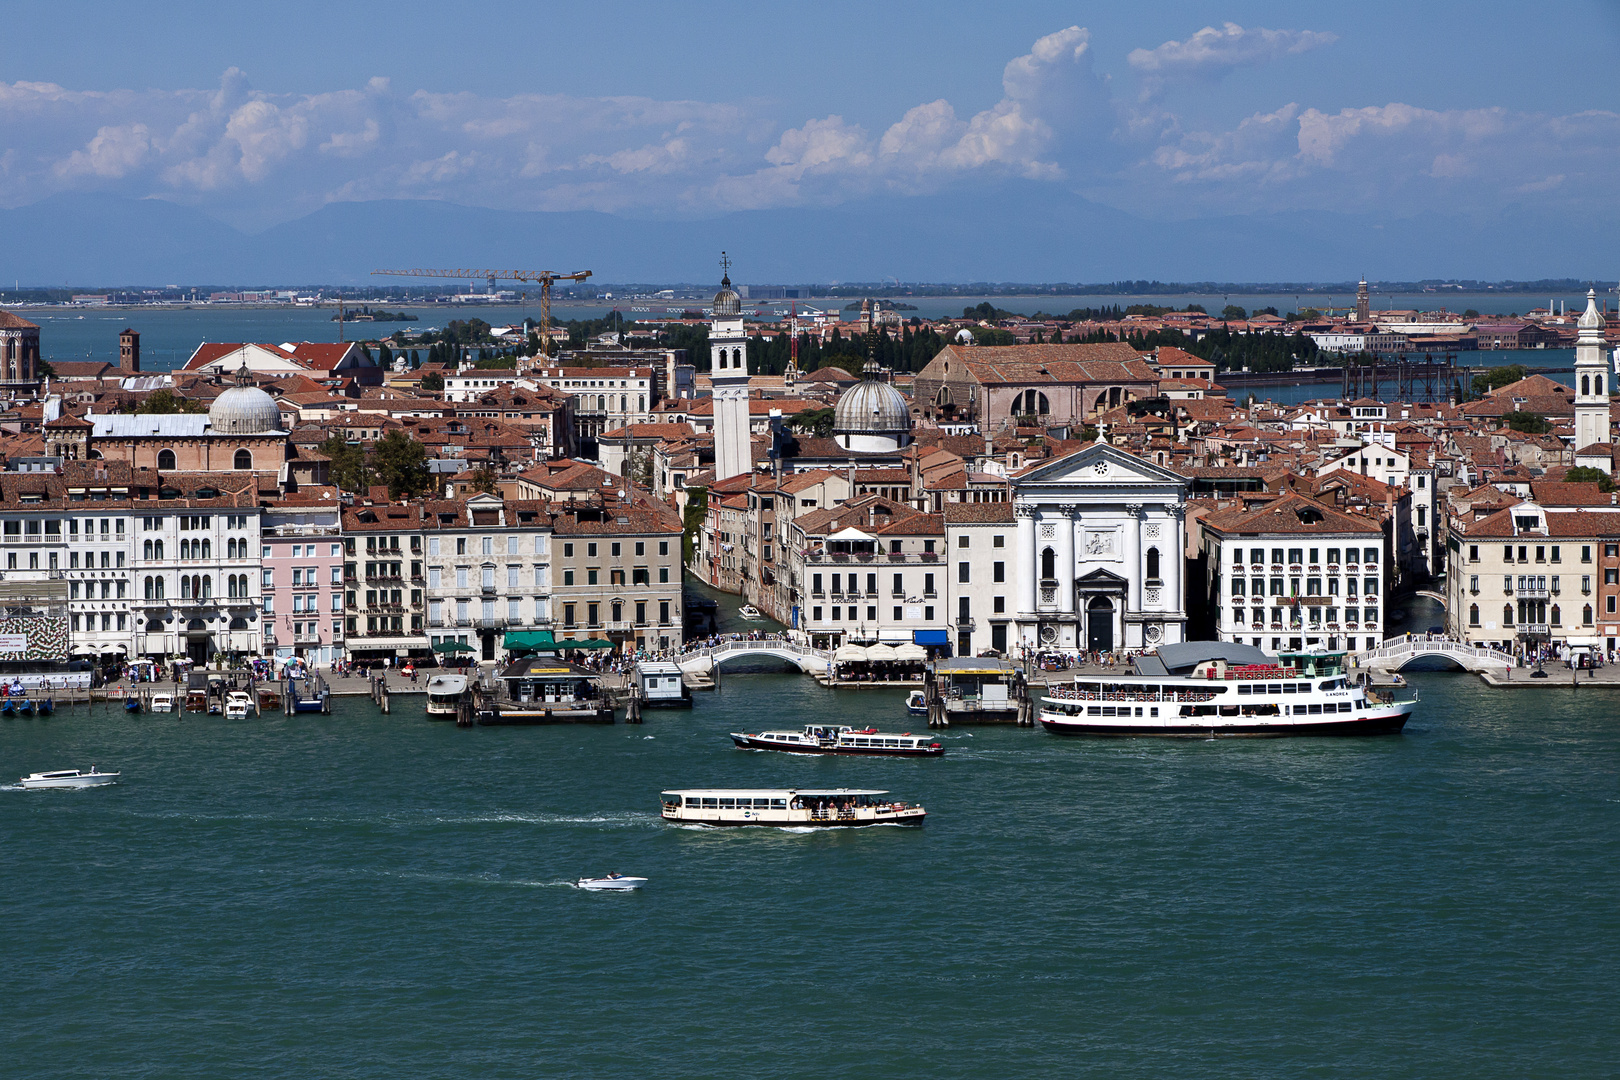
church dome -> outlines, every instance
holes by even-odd
[[[845,392],[840,398],[835,408],[833,430],[838,441],[848,449],[865,450],[878,452],[900,448],[909,442],[911,423],[908,403],[902,394],[881,378],[877,364],[869,361],[863,370],[863,380]]]
[[[278,431],[282,428],[279,409],[271,395],[257,387],[239,385],[226,390],[217,397],[209,410],[210,430],[215,434],[244,435]]]
[[[712,307],[713,315],[717,318],[741,316],[741,300],[739,296],[732,288],[728,275],[722,278],[721,289],[715,294]]]

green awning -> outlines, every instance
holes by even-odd
[[[554,651],[557,647],[552,630],[509,630],[505,633],[503,647],[510,651]]]
[[[432,649],[437,652],[444,653],[458,653],[475,651],[470,645],[454,640],[445,640],[433,645]]]
[[[613,649],[617,647],[614,642],[595,638],[588,639],[560,639],[556,641],[555,647],[561,650]]]

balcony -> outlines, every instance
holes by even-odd
[[[1549,590],[1544,587],[1523,587],[1516,590],[1517,597],[1530,598],[1546,599],[1549,595]]]
[[[975,620],[971,617],[958,617],[954,623],[957,630],[961,632],[970,632],[974,630],[976,626]]]

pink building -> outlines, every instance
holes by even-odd
[[[344,551],[337,489],[330,487],[307,487],[264,504],[261,524],[263,645],[265,654],[286,658],[299,655],[314,665],[328,666],[344,656]]]

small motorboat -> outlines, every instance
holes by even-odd
[[[165,714],[174,712],[174,700],[171,694],[153,694],[149,706],[151,712]]]
[[[762,613],[758,608],[751,605],[744,605],[738,609],[738,615],[742,618],[748,620],[757,620],[762,617]]]
[[[224,714],[227,719],[246,719],[252,709],[252,699],[245,691],[233,690],[227,693],[224,710]]]
[[[81,788],[110,785],[116,783],[120,774],[116,772],[109,773],[99,772],[94,764],[88,772],[80,770],[68,770],[34,773],[20,779],[19,784],[26,789]]]
[[[639,889],[649,880],[642,877],[632,877],[613,873],[604,877],[594,878],[581,878],[575,883],[578,889],[594,891],[627,891]]]
[[[924,691],[920,689],[914,689],[909,692],[906,701],[906,710],[913,715],[926,715],[928,711],[927,700]]]
[[[142,711],[142,704],[138,696],[132,695],[126,697],[124,704],[125,711],[131,713],[138,713]]]

